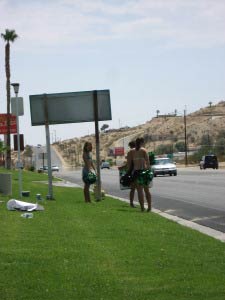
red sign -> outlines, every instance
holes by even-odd
[[[9,115],[10,121],[10,134],[14,134],[17,133],[17,127],[16,120],[16,116],[15,116],[11,114],[0,114],[0,134],[7,134],[7,118]]]
[[[115,147],[114,150],[114,155],[117,156],[123,156],[124,154],[124,147]]]

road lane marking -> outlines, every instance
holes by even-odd
[[[190,220],[190,221],[194,222],[198,221],[207,220],[219,218],[221,218],[221,216],[211,216],[207,217],[197,217]]]

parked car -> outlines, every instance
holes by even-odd
[[[55,165],[52,166],[52,171],[55,171],[59,172],[59,167]]]
[[[108,168],[106,169],[110,169],[110,163],[106,161],[103,161],[101,165],[101,169]]]
[[[152,167],[153,173],[155,177],[158,175],[168,175],[173,176],[171,175],[177,176],[177,168],[174,162],[169,158],[155,158],[155,163]]]
[[[46,166],[42,166],[38,169],[42,171],[47,171],[48,169],[48,167]]]
[[[219,165],[218,166],[218,161],[217,156],[212,154],[213,155],[207,155],[203,156],[199,164],[200,168],[200,169],[204,169],[209,168],[218,169]]]
[[[48,166],[43,166],[38,169],[41,171],[48,171]],[[52,172],[55,171],[59,172],[57,171],[59,171],[59,167],[55,165],[53,165],[52,168]]]

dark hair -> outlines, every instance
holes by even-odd
[[[135,141],[130,141],[128,144],[130,148],[135,148],[135,144],[136,146]]]
[[[135,142],[136,146],[135,147],[136,150],[139,150],[144,143],[144,139],[142,138],[137,138]]]
[[[85,142],[84,147],[83,145],[83,150],[84,152],[88,152],[89,150],[88,151],[88,146],[92,145],[91,146],[93,145],[89,142]]]

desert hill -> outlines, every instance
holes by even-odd
[[[186,128],[186,136],[189,150],[195,149],[199,147],[203,136],[207,135],[215,139],[222,130],[225,132],[225,101],[220,101],[218,104],[199,109],[198,111],[186,115],[186,117],[175,114],[162,115],[158,115],[145,123],[135,127],[129,127],[117,129],[109,129],[100,133],[100,158],[105,160],[111,158],[115,147],[124,147],[125,151],[128,151],[128,142],[141,136],[145,138],[147,151],[155,151],[158,146],[164,144],[169,144],[173,145],[178,142],[184,142]],[[54,143],[54,147],[58,152],[66,163],[70,165],[80,165],[82,161],[82,148],[85,141],[90,141],[93,145],[93,155],[95,158],[95,135],[90,135],[79,138],[75,138]]]

